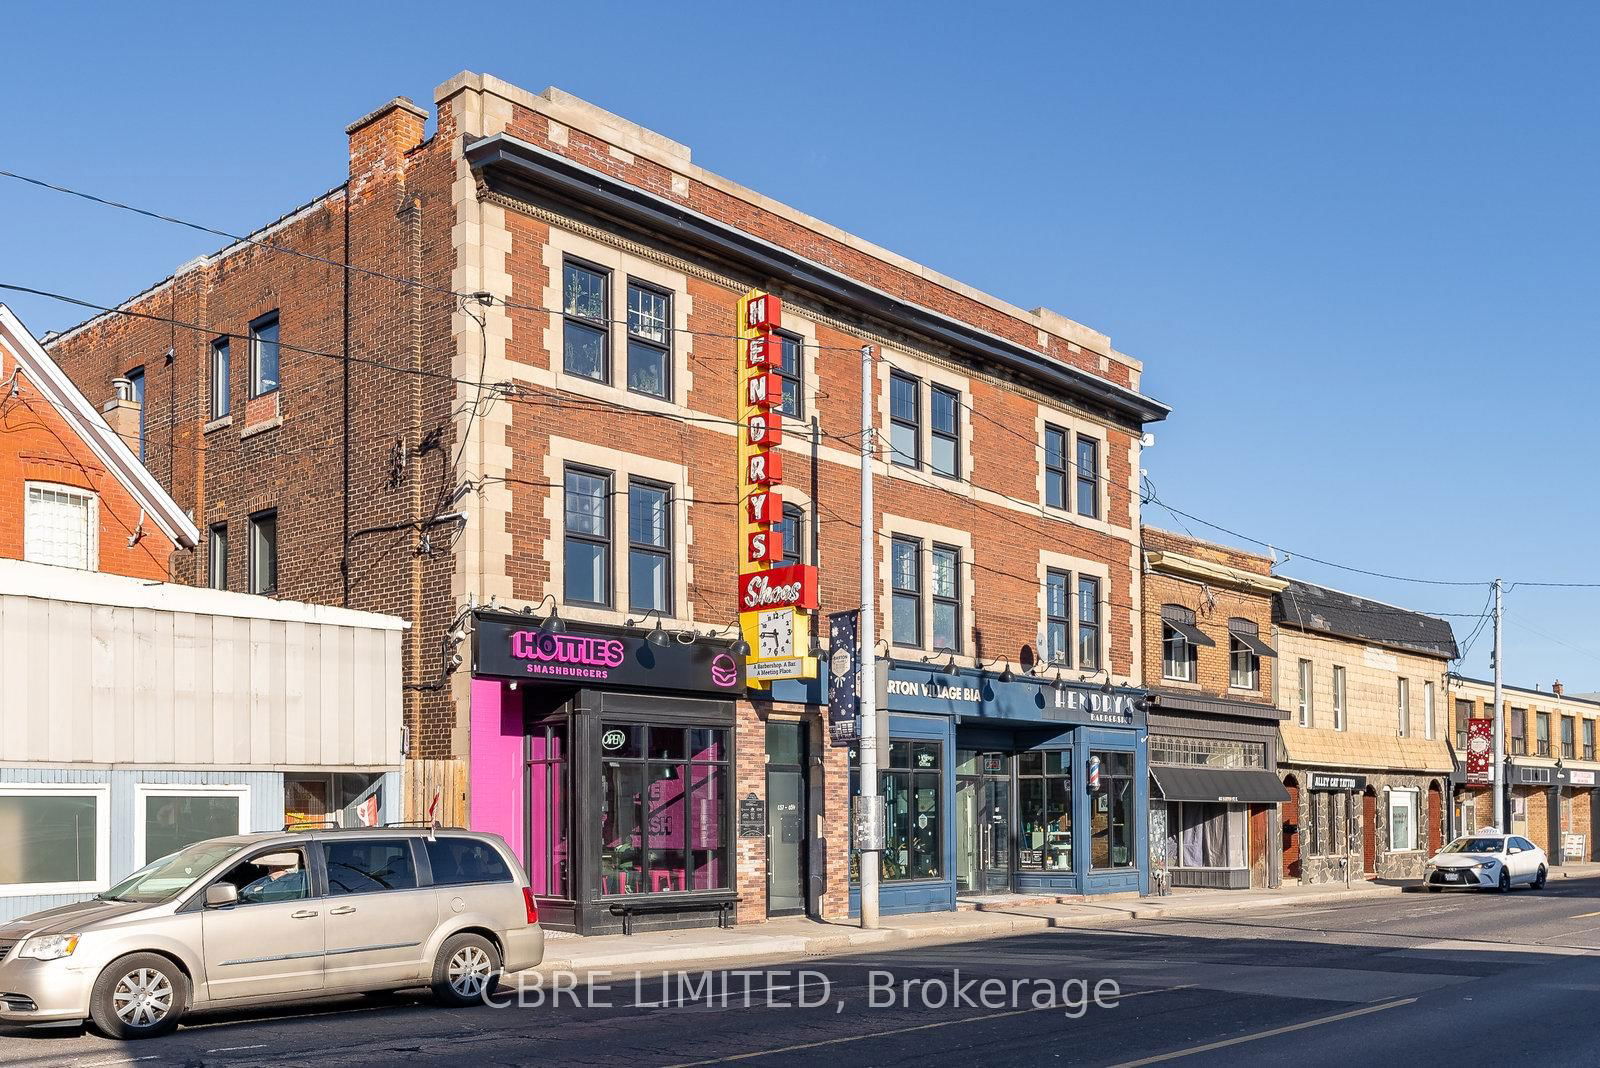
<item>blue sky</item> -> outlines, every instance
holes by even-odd
[[[1293,5],[1213,4],[865,5],[502,5],[493,7],[285,5],[269,20],[248,7],[167,5],[164,20],[132,7],[36,7],[9,12],[3,166],[243,232],[342,180],[346,123],[394,94],[431,105],[433,87],[460,69],[484,70],[534,90],[551,83],[690,145],[698,163],[1022,306],[1046,305],[1099,330],[1146,363],[1146,389],[1176,408],[1145,460],[1159,495],[1181,510],[1292,551],[1392,574],[1451,580],[1600,582],[1591,532],[1600,519],[1589,468],[1600,432],[1585,411],[1599,379],[1591,341],[1600,331],[1596,248],[1600,154],[1591,60],[1600,14],[1588,5]],[[0,279],[114,303],[218,240],[0,180]],[[1507,595],[1506,678],[1520,684],[1600,690],[1599,590],[1519,589]],[[1477,614],[1487,588],[1398,583],[1295,561],[1283,572],[1427,611]],[[3,295],[38,333],[81,318],[71,307]],[[1468,674],[1487,673],[1487,634],[1463,662]],[[1177,529],[1176,518],[1151,507],[1147,519]]]

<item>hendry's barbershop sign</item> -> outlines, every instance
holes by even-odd
[[[1146,719],[1141,692],[1117,689],[1106,692],[1098,687],[1068,683],[1059,687],[1037,680],[1000,681],[997,676],[964,670],[955,675],[944,675],[936,669],[897,664],[890,668],[887,691],[890,710],[951,714],[964,717],[1013,721],[1039,721],[1124,727],[1144,726]]]

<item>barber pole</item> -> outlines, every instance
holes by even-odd
[[[1090,793],[1098,793],[1100,789],[1100,779],[1101,761],[1097,755],[1091,755],[1088,763],[1087,778],[1087,788]]]

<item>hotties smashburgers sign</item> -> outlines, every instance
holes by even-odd
[[[811,613],[817,606],[817,569],[808,565],[774,566],[783,560],[786,549],[796,556],[800,546],[783,546],[782,457],[778,447],[783,439],[783,381],[776,370],[782,366],[784,341],[777,331],[781,324],[781,302],[776,296],[752,291],[739,301],[738,381],[739,437],[739,581],[736,593],[742,632],[751,650],[748,665],[749,685],[759,687],[772,680],[816,677],[817,658],[810,656]]]

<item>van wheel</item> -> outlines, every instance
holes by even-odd
[[[445,1006],[460,1007],[482,1002],[486,994],[493,990],[500,977],[501,961],[498,951],[490,941],[476,934],[463,933],[451,937],[444,942],[436,959],[431,986],[435,998]]]
[[[189,1003],[189,983],[182,971],[167,958],[153,953],[137,953],[120,958],[103,970],[93,986],[90,1001],[90,1016],[96,1028],[109,1038],[126,1040],[147,1038],[169,1033],[176,1028]]]

